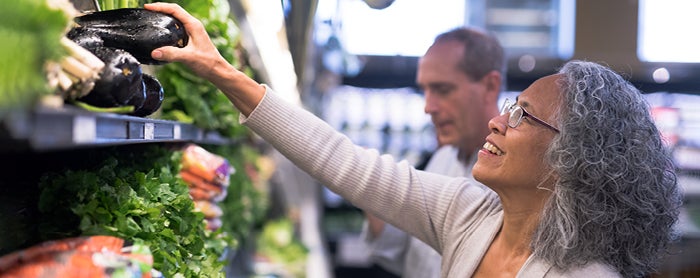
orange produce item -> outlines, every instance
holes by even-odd
[[[195,201],[195,208],[202,212],[206,218],[210,219],[211,218],[217,218],[223,215],[223,211],[220,207],[213,203],[208,201],[204,201],[200,200],[201,201]]]
[[[196,201],[199,200],[210,200],[214,199],[215,195],[212,192],[208,191],[195,187],[190,187],[189,192],[191,198]]]
[[[183,151],[182,165],[182,169],[190,172],[198,176],[207,181],[223,186],[228,186],[230,175],[234,170],[230,165],[227,160],[220,156],[213,154],[201,147],[194,144],[188,144]]]
[[[196,187],[208,191],[215,192],[215,194],[221,194],[223,188],[211,183],[196,175],[188,171],[183,170],[180,173],[181,178],[191,187]]]
[[[128,252],[135,246],[123,247],[124,241],[120,238],[108,236],[91,236],[65,239],[45,242],[4,256],[0,258],[0,278],[77,277],[75,278],[109,277],[118,273],[132,277],[136,275],[143,278],[151,278],[150,270],[153,260],[149,250],[143,249],[142,245],[133,253]]]
[[[96,252],[104,250],[115,252],[119,252],[123,245],[124,241],[120,238],[109,236],[94,236],[90,237],[83,237],[71,238],[60,240],[44,242],[26,249],[11,253],[0,258],[0,272],[11,266],[27,261],[31,261],[38,257],[48,254],[71,250],[87,252]]]

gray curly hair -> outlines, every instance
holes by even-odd
[[[534,255],[552,263],[557,267],[564,269],[592,262],[603,262],[615,268],[625,277],[640,277],[656,270],[670,243],[679,237],[675,228],[683,198],[678,187],[675,169],[669,150],[665,145],[651,117],[648,104],[638,90],[631,84],[607,67],[592,62],[572,61],[564,65],[559,72],[561,76],[558,84],[563,95],[557,121],[561,132],[554,140],[547,152],[546,158],[558,179],[533,238],[532,247]]]

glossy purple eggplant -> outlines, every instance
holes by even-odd
[[[164,46],[185,47],[189,40],[183,25],[180,21],[169,15],[140,8],[123,8],[90,13],[74,18],[78,26],[90,34],[95,34],[101,38],[104,46],[122,49],[132,54],[141,64],[162,64],[163,62],[152,59],[150,53],[155,49]]]
[[[75,42],[82,47],[87,49],[99,47],[104,46],[104,42],[100,36],[93,30],[88,29],[80,27],[72,28],[66,35],[67,38]]]
[[[146,97],[145,87],[143,81],[143,73],[139,62],[129,53],[120,49],[105,47],[97,47],[88,49],[106,64],[95,84],[94,88],[85,96],[78,99],[88,104],[99,107],[109,107],[134,106],[135,111],[139,109],[144,105]]]
[[[157,79],[152,76],[147,74],[143,74],[143,81],[146,93],[146,98],[144,103],[142,107],[134,111],[132,115],[136,116],[143,117],[147,116],[157,111],[160,107],[164,98],[164,92],[162,87],[160,83]]]

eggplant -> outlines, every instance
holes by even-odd
[[[137,59],[125,50],[107,47],[87,48],[106,64],[102,71],[98,80],[96,80],[94,87],[87,95],[78,99],[78,100],[97,107],[107,107],[134,106],[135,111],[139,109],[143,106],[146,98],[146,94],[141,66]]]
[[[147,74],[143,74],[143,81],[145,88],[146,94],[146,98],[144,103],[142,107],[133,112],[132,115],[136,116],[143,117],[147,116],[157,111],[160,107],[164,98],[164,92],[162,86],[158,80],[152,76]]]
[[[130,53],[141,63],[155,65],[165,63],[151,58],[151,53],[154,49],[165,46],[185,47],[188,42],[188,37],[183,25],[180,21],[169,15],[140,8],[123,8],[90,13],[75,18],[78,28],[82,28],[89,32],[93,32],[103,40],[103,46],[116,48],[125,50]]]
[[[82,47],[87,49],[99,47],[104,46],[104,42],[100,36],[98,35],[96,31],[80,27],[76,27],[71,29],[66,35],[67,38],[75,42]]]

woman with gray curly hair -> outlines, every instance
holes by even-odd
[[[523,92],[514,103],[507,103],[499,116],[492,118],[487,126],[490,130],[472,174],[490,189],[470,184],[466,178],[453,178],[416,170],[406,161],[396,162],[392,157],[356,145],[311,113],[287,103],[269,88],[254,81],[228,63],[216,50],[201,23],[176,4],[145,4],[148,9],[172,15],[182,21],[191,39],[185,48],[165,47],[154,50],[151,57],[163,61],[180,62],[217,86],[241,112],[241,121],[302,169],[355,205],[422,240],[442,254],[441,277],[641,277],[653,271],[675,235],[673,227],[677,221],[681,200],[673,163],[639,91],[610,69],[594,63],[575,61],[567,63],[559,73],[539,79]]]
[[[531,245],[534,256],[540,257],[561,268],[599,260],[608,264],[626,276],[639,277],[654,270],[660,261],[663,252],[676,235],[673,228],[678,216],[681,200],[673,162],[650,115],[646,102],[637,89],[609,69],[590,62],[573,61],[566,64],[560,71],[558,83],[561,99],[555,123],[560,127],[560,133],[551,142],[545,157],[556,178],[551,195],[544,208]]]

